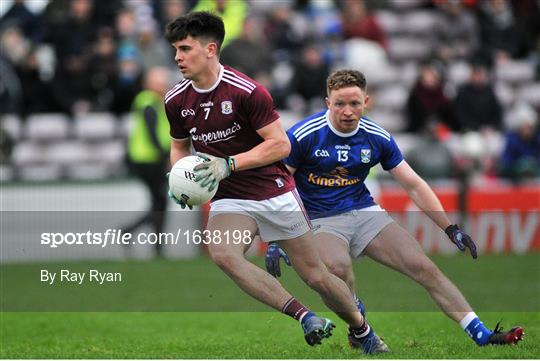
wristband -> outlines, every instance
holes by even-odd
[[[229,169],[229,174],[236,171],[236,163],[234,157],[228,157],[227,160],[228,165]]]

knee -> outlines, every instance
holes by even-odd
[[[323,291],[326,287],[326,280],[327,278],[323,271],[315,271],[313,272],[309,272],[307,276],[303,278],[305,279],[304,280],[309,287],[316,291]]]
[[[228,274],[232,274],[236,267],[238,260],[237,256],[228,252],[221,250],[215,250],[209,249],[210,256],[213,262],[221,269]]]
[[[418,262],[411,266],[413,278],[421,284],[427,287],[433,286],[439,283],[440,277],[442,277],[442,274],[438,267],[430,260],[425,260],[427,261]]]
[[[348,262],[342,262],[336,261],[338,262],[325,262],[327,267],[330,272],[344,281],[348,284],[354,283],[354,274],[352,271],[352,265]]]

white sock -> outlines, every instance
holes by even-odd
[[[478,317],[475,312],[469,312],[459,323],[463,330],[464,328],[464,331],[471,321]]]

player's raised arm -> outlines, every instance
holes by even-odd
[[[290,142],[282,126],[280,119],[278,119],[267,125],[257,130],[257,133],[265,140],[247,152],[241,153],[234,156],[237,170],[242,170],[254,168],[270,164],[283,159],[289,155],[291,148]]]

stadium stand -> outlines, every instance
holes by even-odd
[[[4,1],[0,29],[0,43],[3,49],[18,41],[21,46],[0,55],[0,61],[8,63],[18,79],[2,78],[1,99],[3,103],[0,125],[14,143],[10,159],[0,165],[1,182],[106,179],[126,176],[124,164],[125,142],[130,124],[127,106],[137,91],[146,53],[137,40],[138,29],[161,28],[168,21],[167,6],[157,1],[140,1],[112,0],[108,2],[86,1],[91,15],[91,28],[104,30],[77,34],[59,33],[65,24],[62,16],[73,13],[67,2],[44,1],[38,8],[30,0],[23,4],[32,15],[32,24],[22,24],[10,9],[14,1]],[[264,30],[266,48],[270,49],[272,69],[261,79],[272,93],[286,126],[293,124],[303,116],[290,100],[294,66],[298,61],[300,45],[316,41],[321,48],[324,61],[332,69],[349,66],[365,71],[368,81],[368,88],[373,100],[368,116],[395,134],[405,153],[414,143],[421,133],[405,133],[407,126],[405,109],[409,92],[416,82],[421,64],[429,60],[441,68],[447,96],[453,99],[459,87],[468,81],[470,71],[469,58],[437,59],[437,36],[433,36],[444,14],[440,0],[419,0],[365,1],[370,14],[382,29],[387,43],[386,49],[375,42],[357,37],[346,40],[341,37],[343,7],[347,2],[342,0],[282,1],[276,6],[269,0],[246,0],[248,19]],[[519,49],[507,59],[491,53],[479,25],[478,29],[479,49],[474,49],[493,64],[492,77],[495,92],[505,111],[504,119],[510,118],[511,108],[519,102],[526,102],[538,112],[540,108],[540,58],[533,47]],[[75,70],[88,69],[85,75],[90,82],[81,85],[95,90],[95,95],[84,104],[74,104],[70,111],[56,101],[52,89],[61,63]],[[45,108],[37,113],[27,113],[28,95],[41,88],[39,106]],[[71,47],[55,53],[59,38],[69,42],[84,35],[85,42],[79,48]],[[477,23],[482,11],[478,2],[470,1],[462,9]],[[198,0],[177,0],[179,12],[197,7]],[[111,63],[89,64],[102,51],[113,55]],[[512,11],[513,23],[519,25],[522,14],[516,10],[515,1],[506,2]],[[459,151],[462,134],[456,131],[449,149]],[[120,68],[120,64],[126,57],[126,48],[133,62],[133,69]],[[112,53],[97,47],[100,40],[114,47]],[[535,32],[527,34],[527,39],[540,39],[537,26]],[[170,63],[172,79],[180,80],[178,72]],[[23,61],[26,54],[39,54],[27,62]],[[157,32],[156,41],[163,43],[163,35]],[[538,2],[529,2],[538,13]],[[498,34],[490,33],[489,41]],[[107,35],[107,43],[103,41],[103,34]]]
[[[90,113],[86,114],[81,114],[74,119],[74,133],[76,138],[84,140],[96,140],[113,138],[117,133],[118,123],[117,119],[110,113]]]
[[[30,140],[38,141],[49,141],[66,139],[70,133],[71,123],[70,119],[66,115],[57,113],[51,114],[32,114],[27,118],[24,133],[25,137]]]

